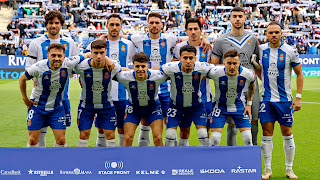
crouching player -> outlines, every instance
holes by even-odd
[[[66,125],[65,112],[62,103],[63,96],[69,75],[74,67],[79,63],[84,60],[87,56],[80,55],[65,59],[65,49],[64,45],[58,43],[54,43],[49,45],[48,49],[47,60],[40,61],[34,64],[25,71],[19,78],[19,85],[23,100],[28,109],[27,122],[29,136],[28,141],[28,147],[38,147],[38,143],[40,135],[40,130],[43,126],[44,122],[48,123],[52,129],[55,137],[56,142],[55,147],[66,147],[65,133]],[[26,91],[26,81],[33,78],[36,79],[37,86],[33,88],[30,99],[28,99]]]
[[[149,69],[149,58],[147,54],[141,52],[136,54],[132,56],[133,66],[133,70],[118,73],[115,80],[121,82],[126,88],[129,96],[130,104],[127,106],[126,111],[124,123],[124,141],[123,146],[132,146],[132,144],[135,132],[136,129],[142,119],[146,121],[150,126],[152,130],[154,142],[155,146],[163,146],[162,138],[163,126],[163,118],[161,110],[160,103],[158,96],[158,89],[161,83],[167,80],[168,77],[158,70],[153,70]]]
[[[95,114],[97,114],[97,119],[102,127],[104,132],[107,147],[112,147],[116,146],[115,133],[117,122],[116,116],[115,109],[110,93],[112,85],[112,79],[117,73],[121,71],[121,65],[116,64],[114,69],[110,72],[106,67],[107,63],[113,64],[112,60],[106,58],[106,49],[107,45],[105,41],[99,40],[94,40],[91,45],[91,52],[92,58],[87,59],[85,60],[75,67],[75,73],[80,74],[82,89],[78,111],[78,116],[77,118],[79,131],[80,131],[79,147],[88,147],[88,140],[90,136],[91,129]]]
[[[170,77],[171,81],[171,101],[169,105],[167,116],[168,116],[167,127],[166,142],[166,146],[175,146],[176,136],[176,129],[180,122],[181,127],[187,128],[191,126],[192,120],[196,126],[199,142],[199,146],[208,146],[207,128],[207,117],[206,110],[202,101],[202,95],[200,90],[201,82],[207,77],[207,73],[216,66],[203,62],[196,62],[197,58],[196,57],[197,51],[195,47],[188,45],[186,45],[180,48],[180,53],[179,62],[174,62],[168,63],[162,66],[161,69],[164,73]]]
[[[214,79],[215,90],[215,94],[214,99],[212,117],[211,122],[211,141],[213,146],[219,146],[221,138],[222,131],[225,124],[228,116],[232,117],[237,127],[240,131],[243,139],[244,146],[252,146],[251,125],[251,107],[255,89],[255,77],[254,72],[246,68],[240,66],[239,53],[235,50],[228,50],[224,55],[224,67],[220,65],[217,69],[212,69],[208,74],[209,78]],[[247,103],[245,103],[245,98],[243,94],[248,87],[248,92]]]

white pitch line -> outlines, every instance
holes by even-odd
[[[301,102],[301,103],[314,104],[320,104],[320,102]]]

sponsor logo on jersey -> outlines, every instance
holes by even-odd
[[[101,81],[94,81],[92,87],[92,91],[100,92],[105,90],[104,89],[104,88]]]
[[[61,73],[61,77],[66,77],[67,74],[64,69],[63,71],[62,69]]]
[[[124,52],[126,51],[126,47],[123,45],[122,44],[121,51]]]
[[[37,175],[44,176],[53,175],[54,173],[54,171],[48,170],[33,170],[31,169],[28,171],[29,175]]]
[[[91,76],[91,74],[86,74],[86,77],[90,78]]]
[[[193,87],[191,82],[185,82],[182,88],[182,93],[184,93],[189,94],[195,92],[194,89],[194,87]]]
[[[153,49],[150,56],[150,61],[153,62],[162,62],[160,53],[158,49]]]
[[[239,85],[239,86],[243,86],[245,84],[244,81],[245,80],[240,80]]]
[[[252,44],[250,40],[250,38],[247,42],[247,46],[248,44],[249,48]]]
[[[193,169],[172,169],[172,175],[194,175],[194,173]]]
[[[222,85],[226,85],[226,82],[225,81],[221,81],[220,85],[221,84]]]
[[[226,94],[226,97],[229,98],[236,98],[238,94],[237,93],[235,88],[232,88],[228,89],[228,90]]]
[[[264,53],[263,56],[263,58],[268,58],[268,54],[266,53]]]
[[[280,54],[279,60],[282,61],[284,60],[284,55],[282,54]]]
[[[146,91],[140,91],[137,98],[138,100],[145,101],[150,100],[150,97],[148,96]]]
[[[239,166],[235,169],[231,169],[231,173],[234,174],[232,173],[237,174],[248,174],[257,173],[257,170],[255,169],[245,169],[240,166]]]
[[[0,175],[21,175],[21,171],[19,170],[2,170],[4,169],[0,170]]]
[[[60,80],[56,80],[52,81],[50,86],[49,89],[52,90],[57,90],[61,88],[62,87],[59,81]]]
[[[64,171],[66,170],[60,170],[60,174],[69,175],[85,175],[92,174],[92,171],[79,170],[81,169],[78,168],[73,169],[75,170]]]
[[[163,48],[166,44],[164,40],[162,40],[160,44]]]
[[[279,72],[277,68],[277,64],[275,63],[270,63],[268,70],[268,75],[271,76],[279,76]]]

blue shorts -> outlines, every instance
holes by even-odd
[[[261,102],[260,109],[260,123],[274,122],[277,121],[282,125],[291,127],[293,124],[294,119],[293,114],[293,108],[290,109],[291,105],[292,105],[292,101],[288,101],[290,102]]]
[[[65,113],[66,122],[66,126],[69,127],[71,126],[71,112],[70,103],[69,99],[64,100],[62,102],[64,107]]]
[[[116,128],[117,122],[115,110],[115,107],[111,107],[106,109],[95,109],[83,108],[80,106],[79,106],[78,110],[78,114],[77,121],[79,131],[91,129],[94,120],[95,115],[97,115],[96,119],[99,123],[100,127],[101,127],[106,130],[115,130]]]
[[[161,108],[163,116],[163,117],[167,117],[168,107],[170,100],[170,93],[164,93],[166,94],[160,94],[159,95],[158,94],[159,98],[161,104]]]
[[[126,113],[124,119],[124,123],[130,122],[131,123],[135,123],[133,124],[139,125],[141,118],[145,118],[149,126],[151,124],[156,120],[161,119],[163,119],[162,112],[160,106],[160,102],[156,100],[155,104],[147,106],[142,107],[140,106],[133,106],[130,104],[126,109]]]
[[[64,108],[62,107],[59,108],[51,111],[47,111],[41,110],[34,106],[33,106],[29,109],[27,117],[27,122],[28,130],[40,130],[43,126],[46,121],[47,126],[49,126],[53,129],[66,129],[66,124]]]
[[[179,124],[180,128],[187,128],[191,126],[192,121],[193,121],[195,125],[206,126],[207,126],[207,117],[206,110],[203,104],[193,107],[177,107],[171,102],[170,102],[168,110],[168,115],[167,113],[168,119],[166,123],[165,121],[167,128],[177,127]]]
[[[251,124],[249,116],[247,114],[243,115],[242,113],[236,112],[225,112],[220,110],[219,107],[217,108],[213,108],[212,115],[211,114],[212,118],[210,120],[210,128],[223,128],[227,120],[228,115],[229,116],[233,119],[236,126],[236,128],[244,128],[251,127]]]

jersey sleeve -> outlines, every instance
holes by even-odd
[[[216,77],[218,73],[218,69],[222,68],[223,67],[225,66],[213,66],[210,70],[208,74],[208,77],[211,79],[215,79],[215,77]]]
[[[39,77],[39,64],[41,62],[36,63],[30,66],[30,67],[25,70],[25,74],[28,79],[32,79],[34,77]]]
[[[38,53],[38,49],[35,43],[32,41],[29,46],[29,47],[26,60],[25,69],[29,68],[30,67],[37,62]]]
[[[64,62],[65,66],[69,69],[73,69],[75,67],[85,59],[84,56],[80,55],[76,56],[74,56],[70,58],[65,58]]]
[[[299,59],[299,55],[297,51],[294,49],[291,51],[290,62],[292,67],[295,67],[299,65],[300,63]]]
[[[142,35],[135,34],[135,35],[128,36],[128,40],[129,40],[133,43],[135,47],[138,47],[138,43],[141,39],[142,41]]]
[[[169,34],[168,36],[168,40],[170,44],[169,45],[170,49],[172,47],[175,47],[177,43],[178,38],[177,37],[176,35]]]
[[[86,52],[91,52],[91,42],[87,47],[85,51]]]
[[[133,55],[136,53],[136,48],[132,42],[129,42],[128,45],[129,49],[128,47],[128,56],[129,60],[132,60]]]
[[[256,78],[255,79],[255,74],[253,70],[247,69],[248,71],[248,75],[247,79],[249,84],[253,84],[254,83]]]
[[[180,46],[178,45],[176,45],[173,52],[174,56],[173,54],[173,59],[175,60],[179,60],[180,54]]]
[[[223,56],[222,45],[221,41],[217,39],[214,43],[213,46],[212,52],[213,56],[221,59]]]
[[[80,50],[79,49],[76,45],[74,41],[70,41],[70,45],[71,51],[70,56],[76,56],[80,54]]]
[[[257,57],[256,61],[259,62],[260,58],[260,54],[259,43],[257,38],[254,39],[256,39],[255,43],[255,47],[254,54],[258,55],[257,56]]]

